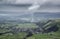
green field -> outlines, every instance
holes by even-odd
[[[57,24],[57,25],[59,28],[59,30],[56,32],[44,33],[45,34],[40,33],[38,34],[34,34],[33,36],[26,38],[29,39],[60,39],[60,23],[60,19],[56,20],[55,20]],[[19,32],[21,33],[15,34],[8,33],[6,34],[0,35],[0,39],[22,39],[28,34],[24,32]],[[17,24],[16,27],[19,28],[19,27],[21,28],[25,27],[23,28],[36,28],[37,25],[30,23],[31,24],[27,23],[29,24],[23,23],[25,24]],[[12,25],[14,24],[9,24],[11,25],[7,24],[5,25],[0,25],[1,26],[7,26],[7,27]],[[0,28],[0,32],[4,32],[9,31],[4,29],[2,31]]]

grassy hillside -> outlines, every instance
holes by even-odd
[[[57,25],[59,27],[59,30],[57,32],[44,33],[44,34],[40,33],[39,34],[35,34],[32,36],[31,37],[27,37],[27,39],[60,39],[60,19],[57,19],[55,20],[56,21]],[[0,35],[0,39],[23,39],[28,34],[24,32],[21,32],[17,34],[7,33],[7,34]],[[26,24],[25,22],[24,24],[17,24],[17,25],[15,25],[18,28],[20,27],[21,28],[25,27],[25,28],[36,28],[36,25],[31,23],[29,24],[30,23]],[[10,31],[6,29],[2,29],[0,28],[0,32],[6,32],[7,31]],[[9,24],[6,24],[6,25],[0,25],[0,26],[6,26],[7,27],[7,26],[12,26],[13,24],[11,24],[9,25]],[[21,26],[23,26],[21,27]],[[17,26],[18,26],[18,27]]]

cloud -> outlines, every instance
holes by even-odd
[[[43,1],[44,0],[32,0],[34,1],[30,0],[0,0],[0,3],[16,3],[14,4],[18,3],[16,4],[26,3],[30,3],[39,2],[39,3]],[[47,0],[47,2],[55,3],[56,4],[60,4],[60,0]]]
[[[43,4],[39,10],[36,11],[48,12],[60,12],[60,0],[47,0],[46,3]],[[36,1],[40,3],[41,2],[43,1],[41,0],[32,0],[34,1],[30,0],[0,0],[0,4],[3,4],[1,3],[6,4],[18,4],[16,5],[23,3],[23,4],[28,3],[32,3],[36,2]],[[1,7],[0,5],[0,11],[13,12],[18,12],[26,10],[24,9],[21,10],[21,7],[17,8],[18,7],[11,7],[7,6]]]

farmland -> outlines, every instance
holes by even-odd
[[[30,29],[34,29],[38,27],[39,26],[34,23],[21,23],[19,24],[0,24],[0,33],[11,32],[9,33],[8,33],[0,35],[0,39],[24,39],[24,37],[26,37],[27,33],[26,32],[22,32],[24,31],[29,28]],[[41,33],[35,34],[35,33],[31,36],[26,38],[27,39],[60,39],[60,19],[56,19],[55,21],[56,21],[58,27],[59,27],[58,31],[54,32],[45,33]],[[22,28],[22,31],[21,30]]]

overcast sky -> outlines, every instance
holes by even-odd
[[[0,4],[4,4],[2,3],[7,4],[23,4],[28,3],[32,3],[32,4],[36,2],[41,3],[44,1],[46,1],[42,4],[44,5],[40,7],[40,11],[44,12],[42,11],[51,12],[60,12],[60,0],[45,0],[47,1],[43,0],[0,0]],[[16,11],[14,12],[19,12],[21,8],[16,8],[3,6],[0,5],[0,11],[14,11],[12,12]],[[46,6],[46,4],[47,4],[47,5]],[[12,8],[13,8],[13,9],[12,10]]]
[[[11,2],[16,3],[29,3],[40,2],[45,1],[43,0],[0,0],[1,4],[2,2],[9,3],[13,3]],[[51,2],[56,4],[56,3],[60,4],[60,0],[48,0],[45,2]]]

